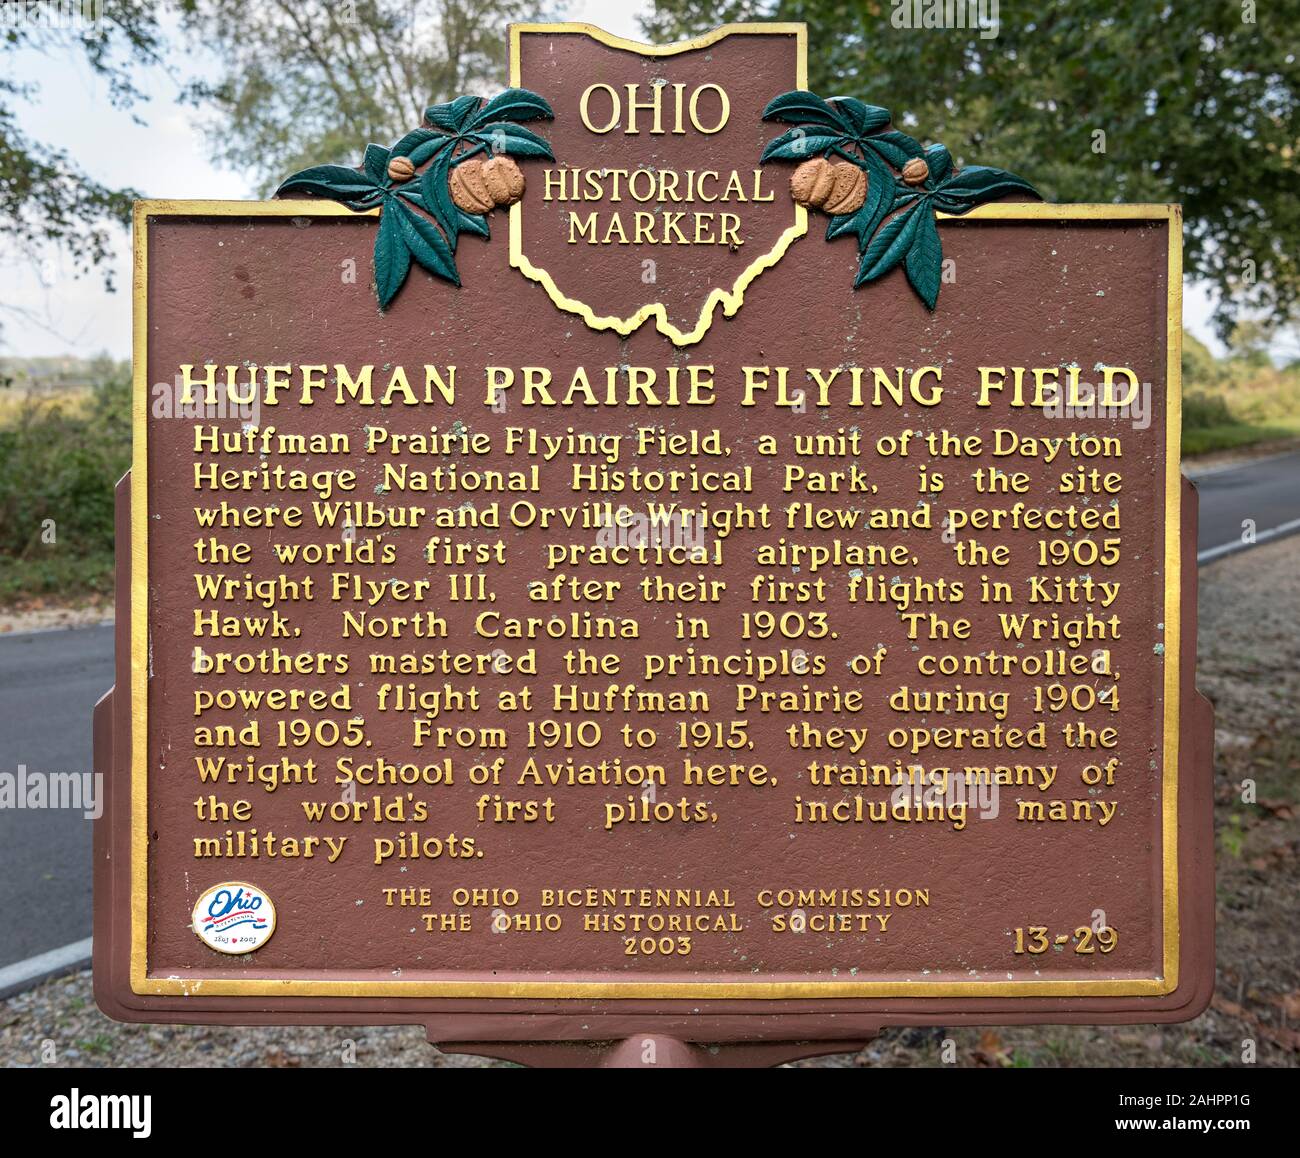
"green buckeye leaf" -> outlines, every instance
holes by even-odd
[[[1027,193],[1041,200],[1041,196],[1033,186],[1022,178],[999,168],[970,165],[964,167],[937,188],[934,195],[938,206],[945,211],[957,215],[964,214],[977,206],[1015,192]]]
[[[407,277],[411,260],[411,252],[407,244],[400,224],[401,206],[390,198],[386,200],[385,208],[381,215],[374,250],[373,265],[378,302],[381,310],[386,309]]]
[[[829,133],[825,126],[810,124],[802,124],[787,130],[771,140],[764,149],[760,162],[769,158],[781,146],[802,140],[806,142],[815,137],[822,137],[835,142],[848,142],[849,138],[841,133]],[[805,151],[809,156],[814,155],[814,150],[805,143]]]
[[[523,126],[507,121],[499,121],[475,128],[472,133],[473,138],[488,145],[492,151],[516,156],[541,157],[554,160],[554,156],[548,141]]]
[[[1014,174],[990,167],[972,166],[956,171],[950,150],[940,142],[924,147],[909,134],[890,128],[891,114],[887,109],[850,97],[833,97],[828,100],[804,89],[779,94],[764,108],[763,119],[781,121],[794,126],[768,142],[759,160],[797,161],[817,156],[843,155],[868,173],[867,191],[862,205],[854,213],[832,216],[826,228],[827,242],[851,235],[857,238],[861,257],[854,286],[877,280],[903,263],[907,280],[929,309],[934,310],[941,289],[943,254],[935,211],[962,214],[987,201],[1013,193],[1039,196],[1033,186]],[[926,161],[927,178],[917,186],[903,182],[901,172],[909,162],[920,159]]]
[[[441,227],[453,252],[457,246],[462,214],[452,199],[449,190],[449,178],[452,156],[449,150],[438,155],[430,166],[422,173],[420,191],[426,206]]]
[[[917,221],[904,263],[907,279],[929,309],[934,310],[940,290],[942,267],[942,249],[936,222],[933,214],[926,206],[911,214]]]
[[[936,143],[929,146],[924,151],[929,170],[928,183],[938,184],[944,182],[952,173],[952,159],[950,151],[944,145]]]
[[[841,133],[852,133],[852,128],[846,119],[840,115],[822,98],[807,90],[793,90],[777,96],[764,108],[762,120],[780,120],[789,123],[812,123],[834,129]]]
[[[818,156],[835,145],[846,140],[844,134],[827,135],[816,126],[799,126],[773,139],[765,148],[760,158],[760,164],[774,159],[781,160],[805,160]]]
[[[460,232],[465,233],[471,233],[486,238],[490,238],[490,231],[487,220],[486,215],[474,215],[465,213],[457,207]]]
[[[870,105],[851,97],[833,97],[829,99],[833,107],[853,128],[855,135],[862,136],[881,128],[888,124],[891,118],[890,111],[875,105]]]
[[[422,268],[439,277],[460,286],[460,279],[451,250],[441,234],[431,221],[415,212],[400,202],[394,201],[385,210],[385,216],[392,212],[398,222],[404,242],[410,253]]]
[[[481,103],[481,97],[465,95],[449,102],[432,106],[427,109],[424,117],[434,125],[448,132],[459,132],[465,122]]]
[[[491,237],[486,215],[469,215],[456,206],[461,233],[467,232],[486,238]],[[422,194],[407,187],[401,187],[396,192],[396,196],[402,198],[415,207],[431,214],[433,213]]]
[[[379,187],[369,174],[340,165],[318,165],[303,170],[290,176],[276,190],[277,196],[292,192],[307,192],[345,203],[357,201],[377,192]]]
[[[877,279],[897,266],[909,249],[916,231],[919,215],[913,206],[887,221],[865,249],[855,283],[855,287]]]
[[[475,129],[486,123],[499,120],[517,122],[539,119],[551,119],[554,115],[551,106],[538,94],[522,88],[512,88],[506,90],[488,102],[466,127]]]
[[[456,138],[448,135],[436,134],[431,138],[417,145],[410,154],[411,161],[417,168],[441,151],[454,145]]]
[[[371,143],[366,146],[364,157],[364,170],[375,182],[387,182],[387,166],[389,159],[389,150],[377,144]]]
[[[895,168],[901,170],[908,160],[922,156],[924,152],[918,141],[908,135],[896,130],[864,138],[860,143],[865,147],[874,150]]]
[[[828,224],[826,238],[829,241],[850,233],[857,236],[860,251],[865,248],[886,214],[892,207],[892,198],[894,187],[893,175],[874,154],[869,153],[857,161],[868,173],[867,193],[863,204],[854,214],[834,216]]]
[[[444,135],[428,128],[418,128],[408,133],[395,144],[391,150],[390,157],[411,157],[418,146],[446,139]]]

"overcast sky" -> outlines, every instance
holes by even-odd
[[[17,81],[40,85],[36,101],[18,104],[21,128],[33,139],[66,148],[93,178],[109,186],[133,186],[149,197],[243,199],[254,197],[251,183],[241,174],[213,167],[199,123],[201,111],[178,103],[178,83],[157,70],[140,75],[138,83],[152,99],[132,110],[144,123],[136,124],[130,113],[115,110],[107,100],[106,87],[76,55],[48,55],[29,49],[11,55]],[[25,357],[69,354],[88,357],[105,350],[118,359],[130,356],[130,237],[123,231],[116,242],[116,293],[106,293],[99,272],[75,279],[58,253],[52,250],[39,268],[0,253],[0,302],[19,303],[42,319],[35,325],[6,314],[0,317],[0,354]],[[638,0],[585,0],[556,5],[559,19],[588,21],[620,35],[639,38],[636,16],[650,5]],[[1185,326],[1200,339],[1209,341],[1211,301],[1193,284],[1185,292]]]

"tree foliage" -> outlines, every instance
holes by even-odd
[[[505,82],[506,24],[536,7],[513,0],[257,0],[179,0],[192,41],[219,56],[219,76],[190,86],[190,98],[216,115],[209,121],[210,139],[221,162],[252,175],[268,193],[285,174],[319,162],[352,165],[365,142],[394,140],[421,123],[427,105],[463,93],[495,91]]]
[[[18,107],[40,96],[38,87],[19,83],[5,63],[20,49],[32,48],[50,54],[62,51],[82,54],[94,72],[108,83],[109,98],[116,107],[129,107],[142,97],[131,76],[137,67],[161,62],[161,36],[156,22],[157,6],[148,0],[117,0],[104,6],[102,27],[92,35],[33,21],[8,21],[0,31],[0,239],[13,254],[35,260],[44,244],[53,243],[70,255],[78,273],[102,263],[111,255],[113,227],[129,222],[132,201],[140,195],[132,189],[113,189],[91,179],[66,150],[32,138],[19,127]],[[105,283],[112,288],[112,268],[102,266]]]
[[[1027,0],[1001,5],[998,36],[989,38],[976,29],[895,27],[894,21],[919,6],[880,0],[658,0],[643,27],[650,38],[664,44],[736,20],[797,20],[809,23],[809,89],[830,95],[841,93],[892,107],[900,124],[949,145],[959,162],[973,160],[1022,173],[1049,201],[1181,202],[1185,210],[1187,271],[1212,282],[1222,297],[1217,322],[1226,334],[1239,318],[1257,310],[1276,320],[1293,318],[1300,307],[1300,198],[1297,194],[1297,81],[1300,77],[1293,30],[1300,25],[1300,0],[1272,0],[1265,5],[1203,0],[1164,5],[1124,0],[1098,5],[1071,0]]]

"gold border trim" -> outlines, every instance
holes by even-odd
[[[1179,976],[1178,774],[1180,702],[1181,480],[1182,214],[1177,205],[1001,203],[983,206],[955,220],[1008,221],[1162,220],[1168,226],[1164,595],[1164,671],[1161,874],[1163,889],[1162,976],[1154,978],[992,981],[710,981],[701,982],[559,981],[328,981],[292,978],[149,977],[147,965],[148,933],[147,721],[150,648],[148,625],[148,225],[152,217],[375,217],[377,210],[359,214],[333,202],[312,200],[260,202],[150,200],[134,206],[133,311],[133,449],[131,491],[131,888],[130,986],[138,995],[383,998],[663,999],[667,1000],[884,998],[1121,997],[1164,996],[1176,990]]]
[[[130,968],[132,988],[136,993],[147,972],[148,852],[147,821],[148,744],[147,727],[149,641],[148,634],[148,546],[147,435],[149,410],[147,289],[148,273],[148,223],[152,203],[138,201],[133,208],[133,333],[132,337],[133,427],[130,522],[131,644],[131,782],[130,805],[131,829],[131,937]]]
[[[1162,863],[1164,870],[1164,978],[1171,991],[1177,987],[1179,976],[1180,920],[1178,886],[1178,838],[1181,664],[1182,516],[1181,434],[1182,426],[1182,330],[1183,226],[1181,205],[1168,206],[1166,410],[1165,513],[1165,621],[1162,798]]]
[[[656,330],[680,347],[698,343],[710,330],[720,304],[725,317],[733,317],[743,304],[745,291],[760,274],[778,263],[794,241],[808,233],[808,212],[803,206],[795,205],[794,223],[783,231],[773,248],[745,267],[730,289],[714,288],[707,297],[695,326],[683,331],[669,320],[666,306],[661,302],[648,303],[629,316],[599,315],[587,304],[565,294],[548,271],[535,265],[523,254],[522,205],[516,202],[509,210],[509,258],[511,266],[542,285],[553,304],[563,311],[580,316],[588,328],[599,331],[612,330],[625,337],[640,328],[646,321],[654,317]],[[668,45],[651,45],[617,36],[588,23],[574,22],[566,23],[522,23],[509,25],[509,84],[514,87],[520,86],[520,45],[523,34],[585,35],[604,45],[644,56],[670,56],[705,47],[732,35],[765,35],[794,36],[796,44],[796,88],[807,87],[807,25],[802,23],[737,23],[725,25],[702,36]]]

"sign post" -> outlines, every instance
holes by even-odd
[[[1212,989],[1211,719],[1195,688],[1195,494],[1180,477],[1181,220],[1176,206],[1042,204],[1027,180],[913,139],[872,103],[807,91],[803,25],[733,25],[686,44],[646,47],[580,24],[512,27],[508,91],[446,101],[392,148],[370,145],[358,169],[325,163],[289,177],[273,202],[140,202],[135,219],[135,465],[119,492],[118,682],[96,711],[96,758],[109,792],[96,832],[95,979],[100,1007],[121,1020],[204,1023],[422,1023],[432,1042],[542,1064],[763,1064],[856,1046],[888,1025],[1175,1021],[1203,1010]]]

